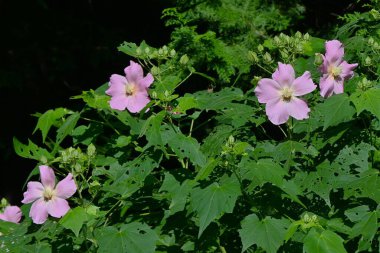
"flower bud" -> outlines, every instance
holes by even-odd
[[[139,46],[136,50],[136,53],[138,56],[142,54],[142,51],[140,47]]]
[[[375,50],[379,50],[380,48],[379,44],[377,43],[379,42],[374,42],[373,47]]]
[[[150,53],[150,48],[148,47],[145,48],[145,53],[148,54]]]
[[[150,73],[154,76],[159,75],[160,74],[160,70],[157,66],[153,66],[150,71]]]
[[[0,204],[0,208],[4,208],[4,207],[8,206],[8,202],[7,199],[3,198],[2,197]]]
[[[158,51],[159,56],[160,55],[163,55],[164,53],[163,49],[160,48]]]
[[[282,58],[284,59],[288,59],[289,57],[289,55],[287,51],[285,50],[281,50],[280,53]]]
[[[151,93],[151,98],[153,99],[157,99],[158,94],[156,93],[158,92],[154,91]]]
[[[310,220],[310,216],[306,213],[303,217],[303,220],[305,223],[309,223],[311,219]]]
[[[176,55],[176,52],[173,48],[170,52],[170,56],[173,57]]]
[[[184,55],[180,58],[180,64],[185,65],[188,63],[189,59],[187,55],[186,54]]]
[[[260,46],[259,44],[257,48],[259,52],[261,52],[265,49],[264,48],[260,43]]]
[[[87,148],[87,155],[90,157],[94,157],[96,152],[96,147],[91,143]]]
[[[320,66],[323,62],[323,55],[319,53],[315,53],[314,65],[316,66]]]
[[[368,44],[371,45],[375,44],[374,43],[374,40],[371,36],[368,40]]]
[[[231,134],[228,139],[227,144],[228,146],[232,146],[234,144],[235,140],[235,139]]]
[[[302,34],[298,31],[295,33],[295,36],[297,39],[301,39],[302,38]]]
[[[306,35],[305,33],[303,37],[304,39],[305,40],[309,40],[310,38],[310,36],[307,32]]]
[[[372,64],[372,60],[368,55],[365,60],[364,66],[365,65],[366,66],[370,66]]]
[[[278,36],[275,36],[273,40],[275,45],[279,45],[281,41],[280,40]]]
[[[272,62],[272,60],[271,55],[267,52],[266,52],[263,57],[264,61],[266,61],[268,63]]]
[[[256,53],[252,51],[248,51],[248,59],[252,62],[259,62],[259,59]]]
[[[170,94],[168,90],[165,90],[164,95],[166,97],[170,96]]]

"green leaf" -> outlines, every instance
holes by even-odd
[[[165,178],[161,187],[159,190],[160,192],[165,191],[167,192],[171,201],[169,208],[169,211],[171,215],[177,212],[182,211],[183,211],[187,202],[187,199],[191,189],[190,181],[186,180],[181,184],[176,180],[174,176],[169,173],[165,173]]]
[[[204,139],[201,147],[201,151],[206,155],[210,157],[213,156],[220,154],[221,151],[223,146],[226,142],[228,138],[232,133],[233,135],[233,127],[226,125],[218,125],[214,130],[209,136]]]
[[[180,133],[176,133],[174,134],[168,135],[168,139],[165,140],[166,144],[167,142],[169,146],[173,150],[178,157],[182,159],[185,158],[189,158],[192,163],[199,166],[205,166],[206,162],[206,158],[204,154],[200,151],[200,146],[196,139],[192,138],[193,137],[186,136]]]
[[[161,112],[155,115],[150,116],[145,122],[142,128],[139,136],[142,137],[140,136],[146,135],[148,142],[147,146],[144,148],[147,148],[151,146],[158,146],[156,145],[162,146],[164,145],[162,139],[160,130],[161,124],[165,116],[165,111],[161,111]]]
[[[287,227],[290,226],[290,222],[285,219],[277,219],[268,216],[260,221],[256,214],[251,214],[244,218],[241,224],[241,230],[240,228],[239,233],[243,246],[243,251],[247,250],[251,246],[255,244],[265,250],[265,252],[272,253],[276,253],[280,246],[283,244],[287,230]]]
[[[109,103],[110,97],[111,96],[108,96],[104,93],[100,95],[93,90],[92,89],[88,91],[83,91],[81,95],[75,96],[74,95],[73,99],[83,99],[84,102],[87,103],[88,106],[97,109],[109,109],[110,107]],[[107,87],[108,89],[108,85],[107,83]]]
[[[63,124],[57,131],[56,141],[58,145],[63,141],[65,137],[71,134],[75,127],[80,117],[80,113],[76,112],[75,112],[67,118]]]
[[[326,130],[328,127],[337,125],[340,123],[345,122],[351,120],[355,112],[354,107],[350,105],[350,100],[347,94],[337,94],[339,95],[334,95],[326,99],[324,103],[316,107],[321,112],[324,123],[323,130]]]
[[[26,145],[17,140],[18,139],[14,137],[13,139],[13,143],[14,149],[17,155],[18,155],[25,158],[32,159],[39,161],[45,162],[50,159],[52,158],[52,156],[47,150],[40,147],[39,147],[30,140],[28,140],[28,145]]]
[[[193,210],[195,210],[198,215],[199,219],[199,228],[198,239],[203,232],[212,221],[218,217],[225,213],[232,213],[236,201],[238,197],[241,193],[240,189],[240,185],[236,177],[231,176],[233,177],[225,178],[219,183],[215,182],[203,189],[199,187],[194,188],[191,192],[191,203]]]
[[[344,212],[345,216],[347,216],[348,219],[353,222],[357,222],[362,220],[364,216],[366,216],[369,212],[369,207],[367,206],[361,205],[363,206],[358,206],[354,208],[349,209]]]
[[[240,89],[236,88],[225,88],[218,92],[216,92],[210,93],[206,91],[202,91],[194,93],[194,95],[198,102],[199,108],[203,110],[215,110],[228,109],[232,107],[232,101],[239,101],[243,99],[244,97],[243,93]]]
[[[315,230],[316,229],[311,229],[307,235],[304,240],[304,246],[303,248],[306,253],[347,253],[343,245],[343,240],[340,236],[333,232],[328,230],[324,230],[324,231],[320,233]]]
[[[203,180],[207,178],[211,173],[216,166],[218,165],[219,161],[219,159],[210,158],[207,162],[207,164],[200,169],[196,176],[195,181]]]
[[[363,216],[360,221],[353,226],[351,231],[350,238],[354,238],[360,235],[362,236],[361,239],[361,243],[359,243],[359,247],[360,251],[365,250],[366,250],[371,247],[371,244],[374,237],[378,229],[378,212],[376,211],[372,211]]]
[[[362,111],[366,110],[370,112],[374,115],[379,119],[380,119],[380,89],[378,88],[372,88],[363,92],[363,91],[358,92],[354,93],[351,97],[351,100],[354,104],[356,108],[358,116]]]
[[[48,133],[51,127],[55,125],[61,120],[63,116],[69,113],[68,109],[62,108],[58,108],[56,109],[47,111],[39,117],[36,127],[33,132],[34,134],[38,129],[41,131],[43,143],[45,143],[45,140]]]
[[[197,108],[198,104],[197,100],[194,97],[190,96],[186,96],[186,95],[183,97],[181,97],[177,99],[178,104],[176,108],[172,111],[183,113],[187,113],[185,112],[190,109]]]
[[[85,209],[79,206],[75,208],[70,210],[59,222],[61,225],[67,229],[69,229],[74,232],[74,234],[78,237],[80,229],[81,229],[83,225],[87,220],[87,214]]]
[[[123,225],[119,228],[112,226],[102,228],[96,235],[96,238],[98,242],[99,248],[97,252],[102,253],[118,253],[122,252],[135,253],[154,253],[156,246],[156,241],[158,240],[158,236],[156,234],[148,225],[137,222],[131,222],[133,223]]]

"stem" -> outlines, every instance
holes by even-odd
[[[293,118],[291,118],[290,121],[287,122],[288,128],[288,139],[291,140],[292,140],[293,123]]]
[[[288,138],[287,134],[286,133],[279,124],[278,126],[279,128],[284,135],[286,139],[287,138]]]
[[[257,64],[255,65],[261,68],[261,69],[265,71],[269,74],[272,74],[272,72],[271,72],[267,69],[259,64]]]
[[[188,136],[191,137],[194,123],[194,119],[192,119],[190,127],[189,134]]]

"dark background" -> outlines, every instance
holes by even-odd
[[[13,204],[18,204],[22,197],[22,187],[30,171],[36,166],[37,162],[17,157],[13,150],[12,141],[13,135],[25,143],[29,137],[39,141],[40,136],[31,136],[37,120],[31,114],[58,107],[76,108],[81,104],[68,98],[80,94],[82,90],[94,89],[107,81],[112,73],[121,73],[129,61],[128,57],[117,51],[116,47],[124,41],[139,43],[145,39],[151,46],[161,46],[168,43],[170,38],[170,30],[160,18],[162,10],[173,5],[174,0],[23,0],[0,0],[0,87],[0,106],[1,110],[0,137],[0,198],[5,197]],[[336,16],[358,7],[351,1],[325,1],[305,0],[306,10],[306,20],[299,25],[299,31],[313,30],[322,32],[329,29],[329,24],[336,21]]]

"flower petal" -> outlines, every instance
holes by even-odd
[[[334,88],[334,78],[327,75],[324,75],[324,76],[320,78],[320,85],[319,83],[320,88],[320,92],[321,96],[325,98],[329,97],[333,94]]]
[[[340,80],[335,80],[334,83],[334,88],[333,92],[336,94],[340,94],[344,92],[343,79],[338,79]]]
[[[42,184],[45,188],[48,187],[52,188],[53,189],[55,185],[55,175],[53,169],[45,165],[40,165],[42,166],[39,166],[41,180]]]
[[[278,64],[278,68],[276,70],[272,75],[272,78],[276,81],[278,82],[281,87],[286,86],[290,86],[293,82],[295,77],[295,73],[293,68],[292,65],[288,64],[284,64],[279,62]]]
[[[154,78],[152,74],[148,73],[146,76],[137,83],[139,88],[143,88],[146,89],[154,82]]]
[[[125,84],[127,83],[127,79],[123,76],[117,74],[113,74],[110,78],[109,87],[106,91],[106,94],[112,96],[125,95],[126,93]]]
[[[15,223],[19,223],[19,222],[21,219],[22,214],[21,209],[17,206],[7,206],[4,211],[4,215],[6,219],[4,220]],[[1,220],[1,216],[0,218]]]
[[[43,193],[44,189],[43,185],[39,182],[35,181],[30,181],[32,182],[28,182],[27,187],[27,191],[23,193],[24,198],[21,202],[25,204],[33,202],[38,199],[43,197]]]
[[[306,102],[301,99],[297,98],[293,98],[288,104],[287,102],[287,107],[289,115],[293,117],[298,120],[300,120],[305,119],[309,117],[308,114],[310,111],[310,110]]]
[[[56,196],[60,198],[66,199],[70,197],[76,192],[77,188],[75,184],[74,180],[71,173],[69,173],[64,179],[59,182],[58,183],[55,189]]]
[[[344,48],[341,42],[337,40],[330,40],[332,41],[327,41],[325,44],[326,51],[325,56],[327,61],[331,64],[338,64],[342,61],[344,54]]]
[[[273,124],[278,125],[285,123],[289,118],[289,115],[286,103],[284,102],[280,99],[273,99],[266,104],[266,113],[269,119]]]
[[[127,79],[129,83],[135,83],[135,84],[139,83],[142,78],[143,80],[143,70],[141,66],[133,61],[130,61],[130,65],[124,69],[124,71],[126,75],[126,79]]]
[[[70,209],[70,207],[67,201],[64,199],[56,197],[57,198],[54,198],[48,202],[48,206],[47,209],[49,214],[54,217],[59,218],[65,215]]]
[[[42,224],[47,220],[48,214],[48,206],[46,202],[41,198],[33,203],[31,207],[29,215],[32,219],[35,224]]]
[[[255,89],[255,93],[260,103],[266,103],[270,101],[271,100],[280,98],[279,90],[281,89],[280,85],[275,81],[271,79],[267,78],[263,78],[258,82],[258,86]]]
[[[309,93],[316,89],[317,86],[314,84],[311,78],[311,75],[309,71],[306,71],[303,75],[295,79],[292,86],[294,93],[292,93],[296,96],[301,96]]]
[[[113,110],[114,109],[122,111],[125,110],[128,104],[128,99],[129,97],[125,95],[120,95],[116,96],[113,96],[110,101],[110,106]]]
[[[128,101],[127,108],[130,112],[135,113],[140,112],[150,101],[150,100],[146,92],[137,92],[132,96],[128,97]]]
[[[345,61],[344,61],[338,66],[341,67],[342,71],[340,76],[344,79],[347,80],[353,77],[354,73],[353,71],[358,65],[357,63],[351,64],[350,64]]]

